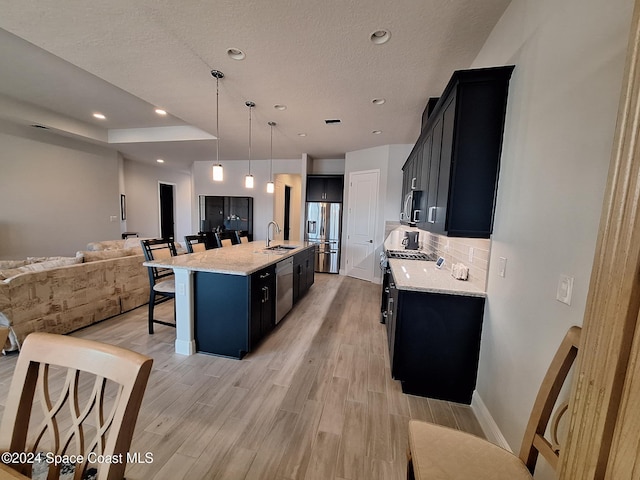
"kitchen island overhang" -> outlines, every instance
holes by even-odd
[[[145,267],[173,268],[175,277],[175,295],[176,329],[175,353],[189,355],[199,352],[241,358],[255,347],[257,343],[275,324],[270,310],[275,309],[275,284],[270,282],[276,280],[267,278],[260,279],[260,275],[267,275],[281,261],[291,257],[298,261],[294,273],[294,282],[300,276],[305,279],[305,292],[313,281],[313,272],[310,277],[305,272],[314,270],[313,261],[316,245],[303,242],[285,241],[277,243],[288,248],[267,250],[262,240],[158,260],[144,262]],[[259,281],[266,282],[259,291],[255,289]],[[302,276],[302,261],[306,262],[307,269]]]

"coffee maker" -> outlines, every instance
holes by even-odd
[[[405,247],[405,249],[410,250],[415,250],[419,249],[419,231],[406,231],[403,238],[402,243]]]

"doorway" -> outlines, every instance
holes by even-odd
[[[175,185],[173,184],[164,183],[160,182],[159,184],[160,228],[160,234],[162,239],[175,238],[175,208],[174,193]]]
[[[283,227],[284,239],[288,241],[290,238],[290,218],[291,196],[291,186],[285,184],[284,197],[284,223]]]

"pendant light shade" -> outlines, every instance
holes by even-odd
[[[223,168],[221,164],[217,164],[213,166],[213,180],[216,181],[223,181],[224,177],[223,170]]]
[[[223,174],[223,168],[219,161],[219,145],[220,141],[219,130],[219,80],[225,76],[221,71],[216,70],[212,70],[211,74],[216,80],[216,163],[213,167],[213,181],[222,182],[224,177]]]
[[[274,193],[275,188],[274,186],[272,170],[273,152],[273,128],[276,124],[275,122],[271,121],[267,123],[270,127],[270,166],[269,181],[266,188],[267,193]]]
[[[249,168],[248,175],[245,176],[245,188],[254,188],[254,180],[251,174],[251,135],[252,117],[251,112],[252,114],[252,108],[255,107],[255,103],[248,100],[245,104],[249,109]]]
[[[245,176],[245,187],[248,188],[254,188],[254,179],[252,175],[250,174],[249,174]]]

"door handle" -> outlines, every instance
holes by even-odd
[[[369,243],[373,243],[373,239],[372,241],[370,238]]]

